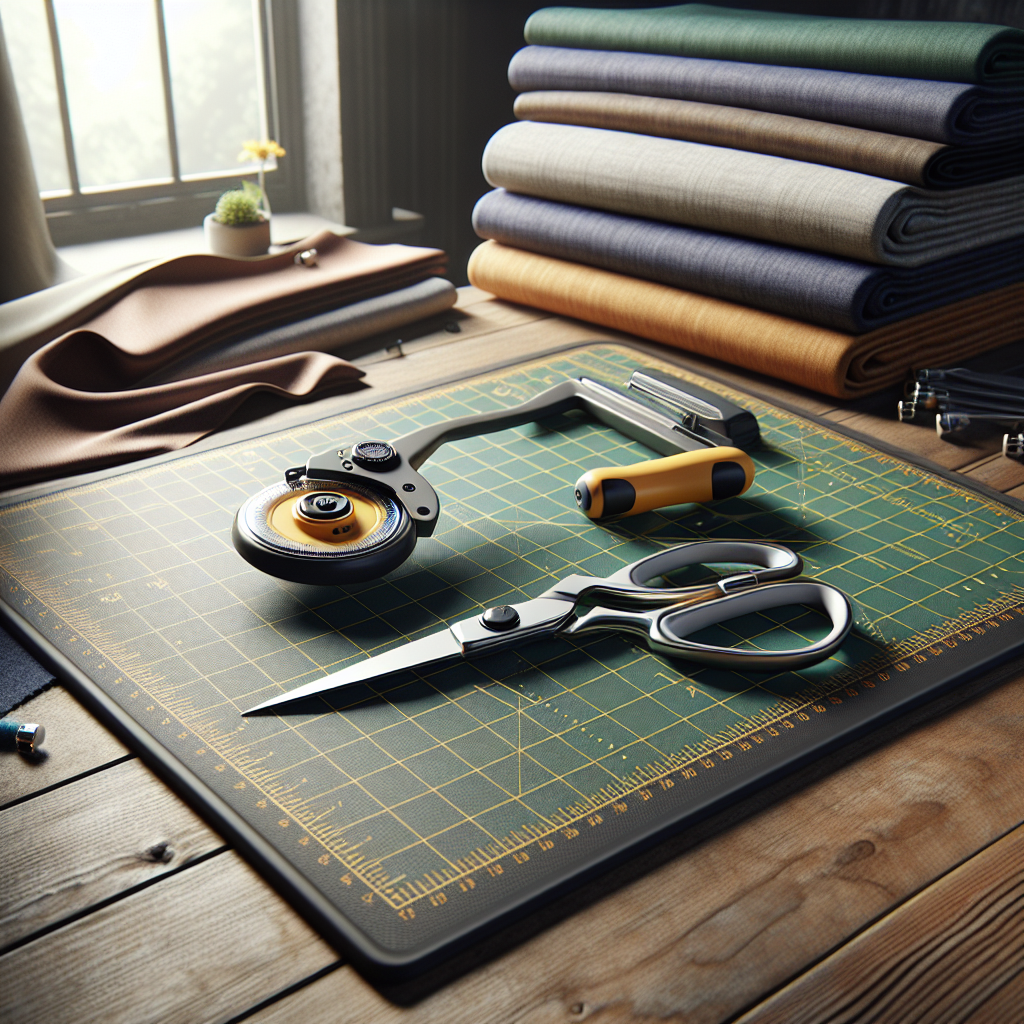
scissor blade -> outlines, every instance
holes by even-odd
[[[462,645],[449,629],[445,628],[439,632],[370,658],[273,698],[242,712],[246,715],[356,683],[368,681],[406,670],[415,669],[461,657],[463,653]]]

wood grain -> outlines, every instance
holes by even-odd
[[[966,476],[1001,491],[1005,492],[1024,485],[1024,463],[1004,456],[1000,452],[962,470]]]
[[[253,1015],[262,1024],[328,1019],[333,1007],[346,1007],[346,1019],[376,1024],[462,1024],[677,1021],[689,1024],[719,1024],[741,1010],[1020,821],[1022,757],[1019,740],[1024,679],[1019,679],[858,759],[814,785],[695,848],[405,1010],[390,1004],[347,966]]]
[[[85,773],[130,755],[128,749],[75,700],[67,690],[56,686],[33,698],[15,710],[10,717],[25,722],[36,722],[45,726],[46,736],[40,756],[30,759],[14,754],[0,754],[0,808],[29,795],[66,782]]]
[[[200,1024],[226,1020],[334,962],[338,956],[235,853],[227,852],[195,865],[0,957],[0,1018],[7,1024],[44,1021],[48,1024]]]
[[[1020,826],[892,912],[806,974],[739,1019],[738,1024],[851,1024],[862,1021],[897,1024],[968,1019],[1024,969],[1024,830]]]
[[[947,469],[960,470],[998,452],[1002,437],[987,427],[978,430],[972,426],[947,438],[940,438],[933,429],[919,424],[905,423],[896,420],[894,402],[892,412],[883,414],[859,412],[841,409],[826,416],[846,428],[854,430],[878,440],[924,457]]]
[[[133,758],[0,812],[0,850],[4,851],[0,887],[0,949],[154,879],[216,849],[225,844],[139,761]]]

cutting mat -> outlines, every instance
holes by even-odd
[[[443,418],[512,405],[570,376],[621,382],[639,365],[687,375],[625,346],[596,344],[440,390],[22,502],[0,511],[0,594],[32,635],[59,651],[83,691],[134,730],[148,757],[366,969],[401,974],[421,968],[566,884],[1024,646],[1024,513],[805,419],[694,376],[757,414],[763,435],[755,483],[745,496],[709,506],[682,506],[604,526],[589,523],[575,508],[571,485],[587,467],[632,462],[653,454],[605,426],[570,416],[445,446],[423,468],[441,497],[443,512],[433,539],[420,540],[410,561],[386,579],[343,590],[282,583],[247,566],[230,546],[230,520],[243,499],[316,451],[358,435],[390,438]],[[567,573],[605,574],[664,546],[700,537],[773,539],[799,550],[809,575],[837,585],[855,601],[857,628],[834,659],[798,673],[748,676],[662,660],[613,633],[547,642],[420,677],[410,674],[310,701],[288,715],[241,719],[239,709],[491,605],[535,596]],[[705,640],[782,647],[821,628],[808,611],[798,609],[735,621]]]

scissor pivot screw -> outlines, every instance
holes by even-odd
[[[519,624],[520,618],[518,611],[513,606],[504,605],[487,608],[480,617],[481,624],[492,631],[505,631],[513,628]]]

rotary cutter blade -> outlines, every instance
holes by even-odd
[[[299,583],[347,585],[377,579],[401,565],[413,550],[417,537],[431,535],[440,512],[438,496],[419,468],[443,443],[505,429],[578,410],[667,456],[704,451],[717,443],[685,424],[615,388],[583,378],[560,383],[519,406],[459,418],[421,428],[392,442],[365,439],[310,456],[305,466],[286,470],[284,481],[266,488],[243,503],[235,518],[231,536],[238,552],[253,566],[274,576]],[[734,429],[751,428],[739,417]],[[734,427],[715,421],[726,432]]]
[[[231,535],[236,548],[253,566],[280,578],[302,583],[331,584],[353,583],[382,576],[404,562],[415,545],[415,531],[410,516],[402,504],[383,491],[354,481],[336,482],[302,477],[267,487],[246,501],[237,513]]]

